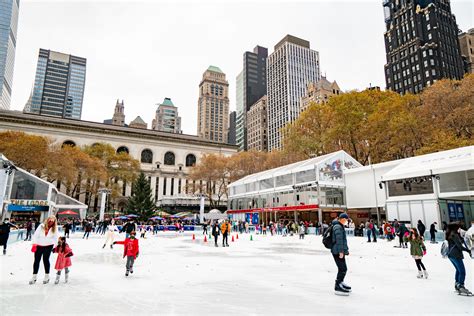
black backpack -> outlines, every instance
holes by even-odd
[[[323,235],[322,242],[324,246],[328,249],[332,249],[332,248],[334,244],[333,239],[333,225],[331,224],[326,230]]]

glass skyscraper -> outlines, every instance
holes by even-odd
[[[61,117],[66,118],[81,119],[84,90],[86,74],[86,59],[84,58],[43,49],[40,49],[34,85],[30,98],[25,106],[24,112]]]
[[[10,109],[12,89],[13,75],[17,32],[19,5],[20,0],[0,0],[0,109]]]

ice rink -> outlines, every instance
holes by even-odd
[[[429,279],[416,279],[416,266],[407,249],[394,248],[395,242],[367,243],[362,237],[348,237],[351,255],[347,259],[349,271],[345,281],[354,288],[349,297],[334,296],[334,281],[337,270],[332,257],[322,244],[320,237],[308,236],[303,240],[293,237],[253,235],[253,242],[248,235],[242,235],[227,248],[215,247],[210,243],[204,244],[202,235],[197,235],[194,242],[190,234],[180,235],[170,232],[154,236],[149,234],[147,239],[140,239],[140,256],[136,262],[133,276],[125,277],[125,261],[122,257],[123,246],[117,245],[112,249],[102,249],[104,237],[95,235],[85,241],[77,233],[68,240],[74,253],[69,283],[65,284],[63,275],[59,285],[54,284],[54,269],[49,284],[42,285],[44,271],[41,265],[37,284],[28,285],[32,272],[33,256],[30,242],[20,242],[9,246],[8,254],[0,257],[0,315],[49,315],[53,314],[84,315],[113,315],[180,314],[195,315],[216,314],[261,315],[372,314],[395,315],[407,314],[414,315],[474,315],[474,298],[458,296],[454,291],[454,268],[449,260],[441,258],[438,245],[427,244],[428,252],[424,262],[430,275]],[[474,289],[472,259],[466,258],[467,279],[466,288]],[[51,263],[53,269],[56,257],[52,254]],[[116,240],[125,238],[121,233]]]

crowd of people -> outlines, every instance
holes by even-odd
[[[33,262],[33,275],[29,283],[35,284],[42,261],[45,273],[43,284],[49,283],[50,263],[50,254],[58,253],[55,266],[56,274],[55,284],[59,284],[61,273],[65,269],[65,282],[68,282],[73,252],[66,239],[80,227],[84,233],[82,239],[88,239],[91,233],[105,236],[103,248],[119,244],[124,246],[123,256],[126,260],[126,277],[133,272],[133,265],[139,254],[139,242],[136,234],[140,231],[140,238],[146,238],[146,232],[157,233],[158,226],[167,224],[175,227],[175,231],[182,232],[187,222],[178,219],[167,222],[142,222],[129,218],[118,223],[111,219],[100,221],[93,219],[85,219],[81,222],[70,218],[62,219],[63,236],[60,236],[58,219],[54,216],[50,216],[42,224],[32,219],[26,223],[26,238],[23,240],[32,242]],[[353,290],[344,281],[347,271],[347,266],[345,258],[349,255],[349,249],[347,241],[347,229],[357,229],[346,213],[342,213],[328,225],[324,222],[320,223],[286,220],[264,224],[258,224],[253,227],[247,222],[226,220],[216,221],[208,221],[202,224],[203,228],[203,234],[208,234],[208,226],[211,227],[210,234],[214,239],[215,248],[219,246],[219,238],[222,234],[222,247],[229,247],[228,239],[232,231],[238,232],[242,234],[251,232],[251,227],[255,229],[255,233],[263,235],[276,235],[285,236],[297,234],[303,240],[310,227],[314,227],[316,234],[321,234],[325,246],[330,249],[338,270],[335,283],[335,294],[340,295],[348,295]],[[422,261],[427,252],[425,241],[426,226],[420,219],[415,228],[395,219],[393,222],[385,221],[378,227],[373,219],[363,223],[357,227],[364,231],[368,242],[377,242],[377,236],[390,242],[398,237],[399,248],[408,248],[417,268],[417,279],[428,279],[427,269]],[[442,228],[445,234],[445,240],[441,248],[442,256],[448,258],[455,268],[455,290],[462,295],[473,295],[465,286],[466,272],[463,260],[463,252],[467,252],[473,259],[474,241],[474,220],[471,227],[466,231],[460,223],[443,223]],[[6,218],[0,226],[0,244],[3,248],[3,254],[6,254],[8,239],[11,230],[20,228]],[[436,243],[437,223],[433,222],[429,228],[430,242]],[[121,241],[115,241],[116,233],[124,233],[125,239]]]

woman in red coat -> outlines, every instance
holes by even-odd
[[[53,252],[58,254],[55,266],[57,273],[56,277],[55,284],[58,284],[60,279],[61,271],[65,268],[65,282],[68,283],[69,267],[72,265],[70,257],[73,256],[72,250],[66,242],[66,237],[60,237],[58,240],[58,244],[53,250]]]
[[[136,233],[137,232],[133,231],[130,233],[130,237],[125,239],[124,241],[118,241],[113,243],[116,244],[120,244],[124,245],[124,249],[123,258],[127,257],[126,266],[126,272],[125,276],[129,276],[129,273],[133,273],[133,265],[136,258],[138,257],[139,253],[139,246],[138,239],[136,239]]]

